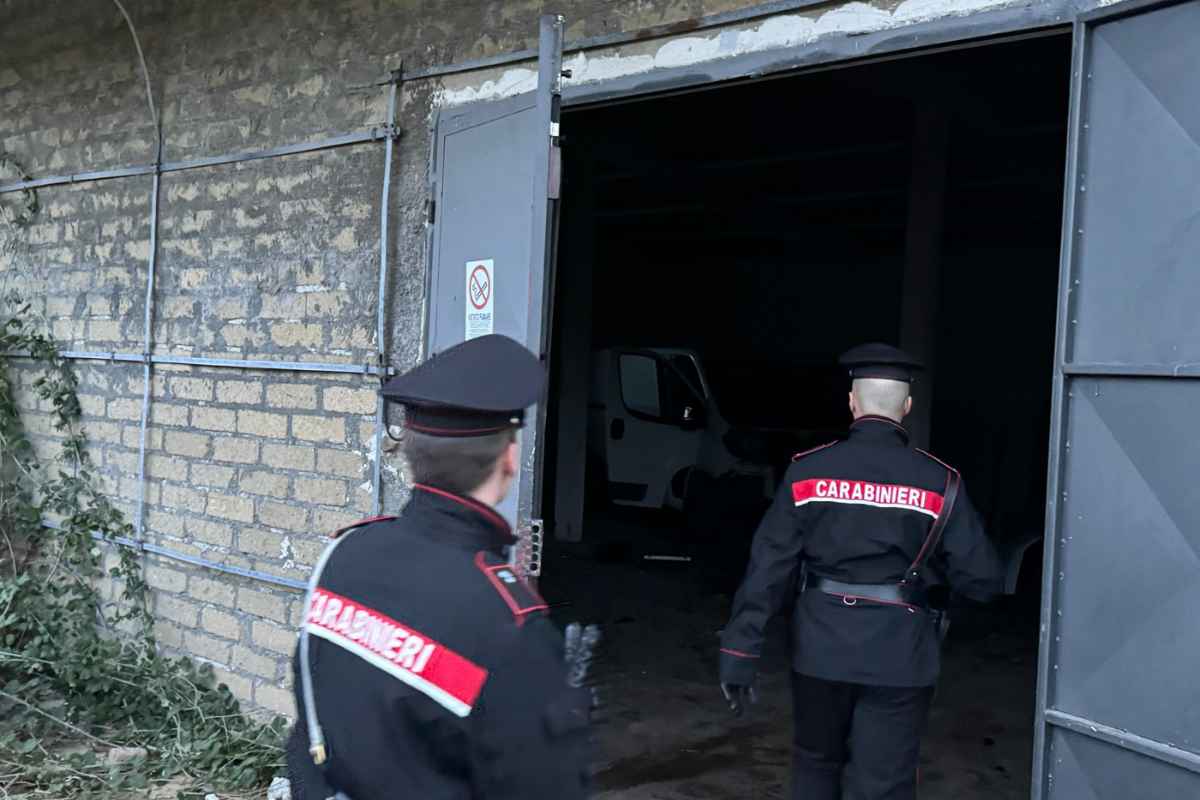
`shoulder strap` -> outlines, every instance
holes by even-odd
[[[475,556],[475,564],[486,577],[491,585],[498,593],[512,614],[518,626],[523,625],[527,616],[534,612],[547,610],[549,607],[545,600],[514,571],[509,563],[484,550]]]
[[[941,508],[933,523],[920,551],[910,566],[901,582],[902,586],[920,583],[922,570],[936,548],[952,513],[957,497],[961,482],[961,478],[958,472],[952,468],[948,468],[947,483]]]
[[[299,673],[297,677],[300,683],[306,727],[309,740],[309,753],[315,765],[321,768],[328,758],[323,732],[317,716],[312,680],[310,657],[310,638],[308,630],[308,619],[314,594],[326,565],[337,546],[345,540],[349,534],[371,522],[395,519],[388,516],[380,516],[363,520],[335,531],[329,544],[322,553],[310,575],[305,595],[298,647],[299,651]]]

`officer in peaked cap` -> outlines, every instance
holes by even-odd
[[[515,540],[508,523],[496,510],[518,472],[517,429],[545,387],[544,369],[534,356],[510,338],[492,334],[459,344],[383,386],[383,396],[406,408],[404,445],[414,481],[412,499],[398,516],[367,519],[336,532],[310,579],[304,623],[295,658],[297,720],[287,750],[294,797],[309,800],[338,796],[360,800],[399,797],[446,798],[577,798],[586,796],[586,744],[591,695],[568,677],[562,638],[547,617],[547,604],[510,568],[506,555]]]
[[[955,469],[913,446],[902,423],[912,406],[909,388],[920,363],[899,349],[883,344],[865,344],[847,352],[839,359],[850,379],[849,407],[854,420],[846,437],[796,456],[772,505],[755,534],[750,561],[722,636],[719,671],[722,691],[737,714],[752,696],[767,621],[787,603],[794,606],[791,664],[794,702],[793,797],[808,800],[911,800],[915,795],[920,742],[939,670],[941,619],[927,602],[927,589],[942,583],[968,599],[987,602],[1002,589],[1000,564]]]

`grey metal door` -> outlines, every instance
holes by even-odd
[[[550,15],[541,19],[537,84],[530,92],[500,101],[472,104],[444,110],[437,117],[433,171],[433,227],[430,250],[427,350],[431,356],[467,338],[494,332],[512,337],[546,359],[550,332],[548,317],[556,205],[560,180],[558,123],[563,18]],[[522,542],[514,562],[520,570],[537,574],[540,562],[540,530],[537,487],[540,458],[538,443],[544,424],[544,403],[538,403],[522,436],[522,464],[516,487],[500,510],[515,524]]]
[[[1034,779],[1035,799],[1200,798],[1200,439],[1197,422],[1200,393],[1200,0],[1121,4],[1084,17],[1076,24],[1071,125],[1052,436]]]

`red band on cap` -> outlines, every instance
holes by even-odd
[[[450,437],[455,436],[469,436],[500,432],[515,427],[515,425],[508,425],[469,429],[465,428],[445,428],[421,425],[407,420],[404,427],[423,433]]]

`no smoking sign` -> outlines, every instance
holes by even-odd
[[[465,340],[494,333],[494,271],[493,260],[470,261],[466,263],[465,320]]]

